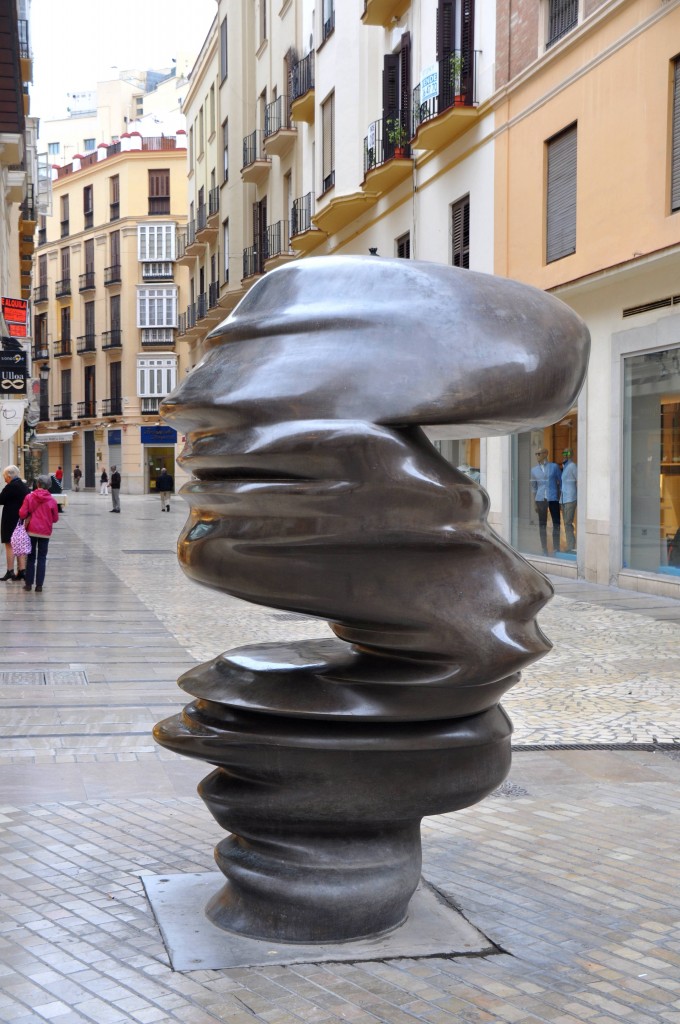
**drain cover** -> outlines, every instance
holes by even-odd
[[[0,671],[0,686],[9,685],[88,685],[87,672],[80,670],[48,670],[46,671]]]

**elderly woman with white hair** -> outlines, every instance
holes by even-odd
[[[15,555],[11,546],[11,538],[19,519],[19,510],[29,490],[28,486],[22,481],[19,468],[14,465],[9,465],[2,471],[5,485],[0,494],[0,503],[3,507],[0,523],[0,541],[5,545],[7,571],[4,576],[0,577],[0,581],[23,581],[25,577],[26,556],[17,556],[17,572],[14,571]]]

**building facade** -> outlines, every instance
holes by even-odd
[[[178,312],[186,291],[186,270],[176,264],[178,231],[186,224],[186,165],[185,136],[182,130],[176,136],[143,137],[137,133],[124,134],[118,143],[98,146],[94,153],[53,169],[52,213],[40,222],[35,260],[33,360],[41,379],[39,439],[45,443],[44,468],[63,467],[67,487],[76,463],[81,467],[85,488],[97,487],[101,470],[116,465],[122,473],[124,493],[152,492],[162,465],[173,472],[178,438],[159,420],[159,404],[186,368],[185,345],[177,340]]]
[[[456,441],[443,428],[430,435],[445,456],[484,484],[491,498],[490,522],[545,571],[680,597],[680,346],[676,263],[680,254],[680,0],[377,0],[258,2],[219,0],[216,18],[194,70],[187,96],[190,218],[196,221],[179,247],[195,285],[185,321],[195,363],[212,322],[229,312],[255,280],[286,260],[336,253],[416,258],[515,278],[557,294],[585,318],[594,347],[588,379],[578,403],[560,422],[518,437]],[[545,447],[564,476],[558,533],[544,548],[535,505],[536,453]],[[219,205],[210,233],[199,228]]]

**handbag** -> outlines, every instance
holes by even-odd
[[[31,541],[29,536],[23,523],[19,522],[12,534],[10,542],[11,548],[13,552],[16,556],[22,556],[30,554],[31,550]]]

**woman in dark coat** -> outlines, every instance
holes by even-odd
[[[0,494],[0,505],[2,505],[2,514],[0,522],[0,540],[5,546],[7,571],[0,581],[14,581],[23,580],[25,576],[26,556],[17,556],[18,572],[14,573],[14,564],[15,556],[10,543],[12,534],[19,520],[19,510],[29,490],[28,486],[22,481],[18,467],[10,465],[4,469],[3,474],[5,485]]]

